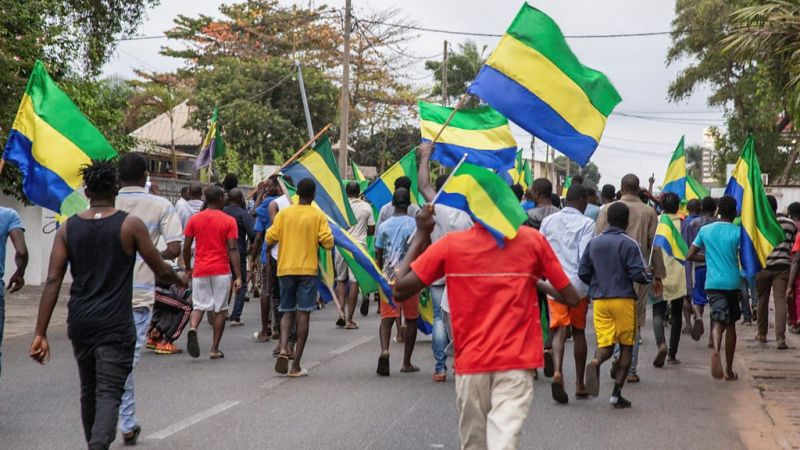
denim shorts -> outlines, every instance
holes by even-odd
[[[318,278],[314,276],[289,275],[278,277],[280,288],[280,297],[279,312],[293,312],[297,311],[310,312],[316,309],[317,291]]]
[[[740,289],[732,290],[712,290],[710,289],[706,291],[711,310],[711,320],[721,322],[726,325],[731,325],[737,322],[741,317],[740,297],[741,293]]]

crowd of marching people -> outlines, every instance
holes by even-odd
[[[786,237],[770,254],[766,267],[751,280],[741,277],[736,199],[729,196],[683,201],[672,192],[655,197],[633,173],[622,178],[619,189],[606,184],[599,193],[576,176],[561,199],[548,179],[535,179],[527,190],[517,185],[512,188],[528,218],[515,237],[502,245],[466,211],[434,202],[448,176],[432,179],[429,167],[432,144],[419,145],[418,192],[426,205],[413,203],[409,177],[397,177],[390,203],[377,210],[364,200],[358,182],[347,182],[344,188],[356,219],[348,233],[363,248],[374,237],[375,262],[393,287],[394,302],[380,301],[378,376],[390,376],[390,341],[403,343],[402,374],[421,371],[413,362],[421,291],[428,288],[433,307],[432,345],[434,382],[448,380],[448,357],[453,355],[460,441],[464,448],[514,447],[533,397],[533,379],[549,377],[555,403],[599,396],[601,366],[609,360],[614,386],[608,400],[614,408],[629,408],[632,402],[621,394],[625,383],[639,383],[640,345],[649,308],[656,347],[655,367],[680,364],[677,350],[684,334],[697,341],[707,333],[711,376],[735,381],[736,324],[757,325],[757,340],[767,342],[769,302],[773,300],[776,348],[786,350],[786,330],[798,332],[797,295],[800,203],[788,204],[787,215],[780,213],[774,197],[767,197]],[[98,161],[82,170],[89,209],[68,219],[57,231],[30,355],[43,364],[51,356],[46,332],[66,270],[72,274],[67,328],[80,374],[82,419],[89,448],[107,448],[119,428],[125,444],[135,444],[141,431],[136,415],[134,369],[145,347],[162,356],[186,352],[193,358],[201,357],[198,335],[205,314],[212,334],[209,359],[224,359],[222,339],[226,326],[244,326],[242,314],[250,295],[259,299],[260,321],[252,333],[253,342],[276,341],[274,371],[292,378],[308,376],[301,360],[309,337],[310,313],[324,306],[318,295],[319,249],[332,250],[335,242],[326,215],[315,206],[316,182],[272,175],[247,196],[232,175],[220,185],[190,184],[175,205],[149,191],[146,160],[138,153],[127,153],[114,162]],[[355,330],[360,286],[343,256],[335,253],[337,328]],[[0,209],[0,236],[15,243],[17,269],[8,287],[10,293],[23,286],[27,256],[20,218],[12,209]],[[683,259],[654,244],[658,226],[666,217],[689,247]],[[568,388],[564,357],[570,339],[575,367],[574,388]],[[374,294],[361,292],[361,315],[368,315]],[[591,350],[587,324],[593,324],[596,346]]]

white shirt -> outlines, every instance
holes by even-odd
[[[566,274],[581,297],[586,297],[589,288],[579,279],[578,272],[580,261],[589,242],[594,236],[594,221],[573,207],[566,207],[558,212],[546,217],[541,223],[540,232],[544,235],[554,251]]]
[[[288,196],[284,195],[274,200],[274,202],[277,206],[279,211],[282,209],[291,205],[291,202]],[[271,255],[277,262],[278,256],[278,252],[279,244],[277,243],[271,248]]]
[[[432,243],[437,241],[449,233],[455,231],[460,231],[468,229],[473,226],[473,222],[469,214],[459,209],[444,205],[438,204],[434,204],[434,216],[435,226],[431,236]],[[440,286],[446,283],[444,277],[432,283],[432,285]]]
[[[359,243],[363,246],[365,246],[368,233],[368,228],[371,226],[375,226],[375,221],[372,208],[369,203],[357,198],[350,198],[349,201],[350,205],[356,219],[356,223],[348,230],[349,234]]]

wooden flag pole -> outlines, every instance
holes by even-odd
[[[430,205],[434,205],[446,186],[453,176],[456,171],[465,161],[468,155],[465,153],[451,172],[446,180],[442,185],[442,187],[436,194],[432,200],[431,199]]]
[[[0,174],[1,174],[5,164],[5,159],[0,159]]]
[[[284,168],[293,162],[307,149],[311,146],[325,133],[329,130],[332,124],[329,123],[318,132],[312,139],[307,142],[298,150],[278,169],[273,173],[273,175],[278,173]]]
[[[439,131],[431,143],[435,144],[437,142],[444,130],[449,124],[455,115],[457,111],[458,111],[465,101],[469,94],[465,92],[461,97],[448,118],[442,126],[442,127]]]

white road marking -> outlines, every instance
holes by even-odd
[[[372,340],[375,336],[363,336],[343,346],[333,350],[329,353],[336,355],[340,355],[350,350],[366,343]]]
[[[240,401],[227,401],[214,406],[193,416],[176,423],[153,434],[147,437],[147,439],[163,439],[182,430],[240,404]]]

